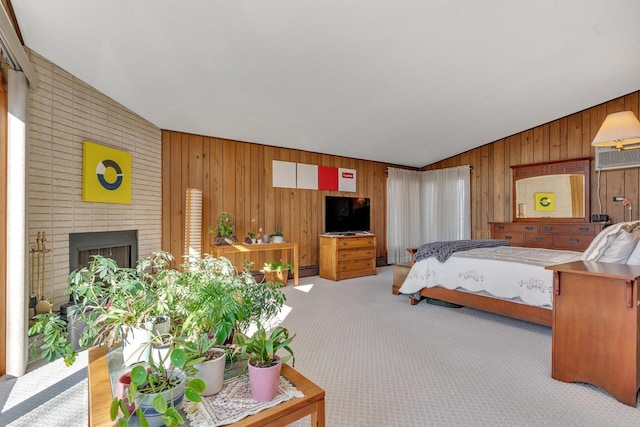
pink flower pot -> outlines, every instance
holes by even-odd
[[[131,372],[129,371],[119,377],[116,383],[115,396],[122,399],[128,411],[131,413],[135,410],[135,402],[129,403],[126,397],[126,391],[131,383]]]
[[[248,366],[249,377],[252,396],[254,400],[261,402],[269,401],[275,398],[278,393],[278,387],[281,368],[281,362],[279,358],[277,358],[278,361],[276,365],[265,368],[260,368],[254,367],[249,361]]]

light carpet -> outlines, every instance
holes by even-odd
[[[302,278],[298,287],[290,285],[285,288],[288,309],[282,324],[296,334],[292,347],[296,356],[296,369],[326,391],[326,420],[328,426],[363,427],[390,426],[640,426],[640,411],[619,402],[598,388],[584,384],[567,384],[551,379],[551,332],[549,328],[465,308],[453,309],[422,303],[412,307],[406,297],[391,295],[392,267],[384,267],[374,276],[333,282],[315,277]],[[25,376],[0,382],[0,425],[23,426],[41,425],[56,426],[86,425],[86,356],[82,357],[72,368],[67,368],[59,361],[34,370]],[[296,423],[295,427],[309,425],[308,417]]]

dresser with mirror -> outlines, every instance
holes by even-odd
[[[587,248],[593,239],[607,223],[590,223],[590,157],[558,161],[512,166],[512,222],[490,222],[491,238],[507,240],[512,246],[516,246],[583,251]]]

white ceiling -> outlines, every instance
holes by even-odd
[[[640,89],[640,1],[636,0],[429,0],[272,0],[268,1],[172,0],[68,0],[46,1],[11,0],[22,34],[27,46],[161,128],[264,144],[420,167]]]

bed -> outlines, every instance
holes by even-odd
[[[560,264],[577,260],[588,260],[634,264],[640,265],[640,221],[620,223],[603,229],[584,252],[504,246],[471,249],[454,252],[444,263],[432,256],[415,262],[399,290],[400,294],[409,295],[413,306],[425,297],[483,310],[551,327],[554,276],[552,271],[544,268],[549,265]]]

